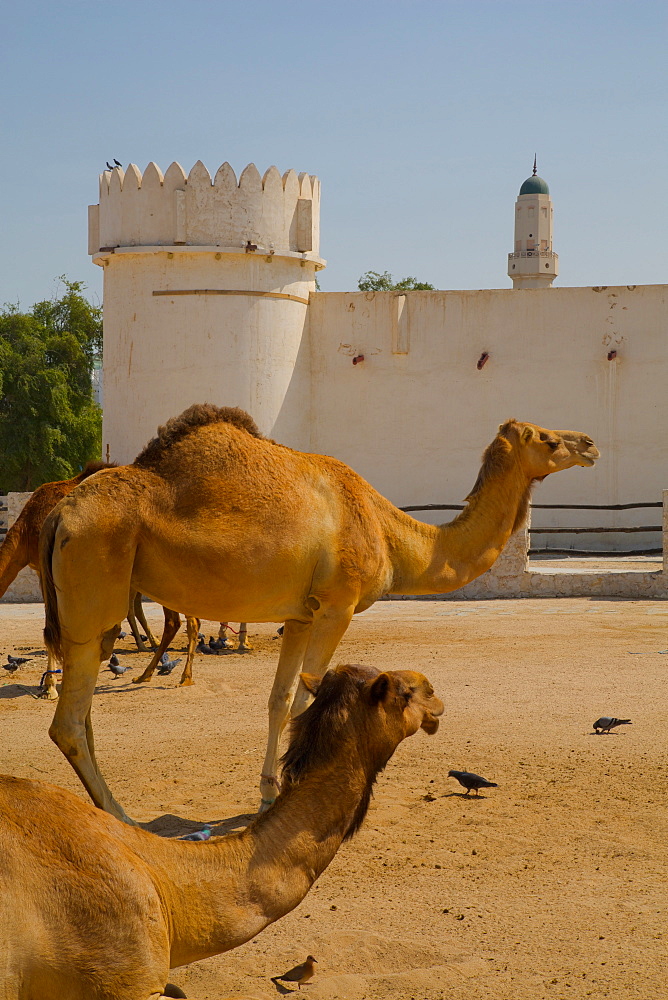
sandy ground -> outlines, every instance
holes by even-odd
[[[658,602],[566,599],[474,602],[382,602],[355,619],[340,646],[337,661],[423,670],[447,704],[438,735],[417,734],[402,744],[381,777],[366,822],[354,841],[345,844],[300,907],[238,950],[173,972],[172,977],[190,996],[210,1000],[226,997],[273,998],[287,991],[268,980],[312,953],[319,960],[317,975],[302,993],[313,1000],[534,1000],[569,997],[659,998],[668,996],[665,955],[668,878],[666,809],[668,768],[667,685],[668,605]],[[258,802],[257,783],[265,743],[266,704],[278,652],[272,625],[252,626],[253,654],[195,658],[195,686],[179,690],[175,676],[140,687],[101,671],[93,712],[98,760],[116,796],[133,816],[165,835],[183,834],[208,820],[221,833],[247,823]],[[46,735],[54,706],[29,696],[45,663],[38,655],[13,677],[0,677],[1,765],[5,773],[51,780],[82,793],[76,777]],[[41,605],[0,605],[0,654],[41,650]],[[499,783],[478,798],[464,798],[449,768],[473,770]],[[632,718],[633,724],[606,736],[592,735],[591,721],[603,714]],[[148,659],[125,640],[117,645],[120,658],[136,672]],[[159,628],[159,609],[149,604],[149,621]],[[185,645],[180,633],[173,648]]]

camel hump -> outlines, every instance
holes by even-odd
[[[194,404],[177,416],[169,419],[165,425],[160,426],[156,437],[151,440],[137,457],[133,464],[141,466],[153,465],[177,442],[198,428],[217,423],[228,423],[258,438],[263,437],[252,417],[240,407],[218,407],[212,404],[203,404]]]

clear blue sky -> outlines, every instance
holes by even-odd
[[[0,300],[27,307],[55,292],[58,274],[87,281],[91,298],[101,297],[101,272],[87,257],[87,205],[98,201],[98,175],[110,157],[144,166],[153,159],[164,169],[175,159],[187,170],[201,158],[212,173],[227,159],[238,173],[252,160],[262,173],[270,165],[318,174],[323,186],[321,252],[330,264],[320,277],[323,290],[355,290],[360,273],[370,269],[427,280],[439,288],[509,287],[505,259],[513,245],[513,203],[537,151],[539,172],[549,183],[555,207],[555,250],[561,255],[559,285],[668,283],[667,102],[668,5],[664,0],[631,2],[488,0],[364,0],[328,3],[200,0],[45,2],[0,0],[0,58],[2,153],[0,181]]]

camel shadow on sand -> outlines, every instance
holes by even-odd
[[[240,814],[226,818],[207,821],[206,822],[193,820],[173,814],[167,813],[148,822],[138,824],[142,829],[168,839],[181,837],[199,831],[205,826],[209,827],[213,836],[222,836],[229,833],[241,831],[250,825],[257,814],[253,813]]]

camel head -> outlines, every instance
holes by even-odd
[[[599,456],[598,450],[589,436],[581,432],[551,430],[529,423],[509,420],[500,426],[496,441],[505,442],[505,448],[516,453],[517,460],[528,477],[533,480],[543,480],[547,475],[576,466],[592,466]]]
[[[309,762],[320,761],[331,755],[331,744],[349,735],[367,744],[371,758],[383,757],[382,767],[402,740],[422,729],[430,735],[436,732],[439,726],[438,717],[444,712],[444,704],[435,695],[432,685],[423,674],[413,671],[379,671],[371,666],[341,665],[327,672],[322,679],[304,672],[300,676],[301,682],[315,698],[310,707],[293,721],[293,735],[290,748],[285,756],[286,767],[294,776],[305,768],[301,765],[297,769],[287,762],[293,757],[293,747],[299,742],[312,758]]]
[[[582,432],[578,432],[566,430],[558,430],[553,432],[560,436],[571,453],[573,458],[571,465],[578,465],[586,467],[593,466],[596,461],[601,455],[590,436]]]

